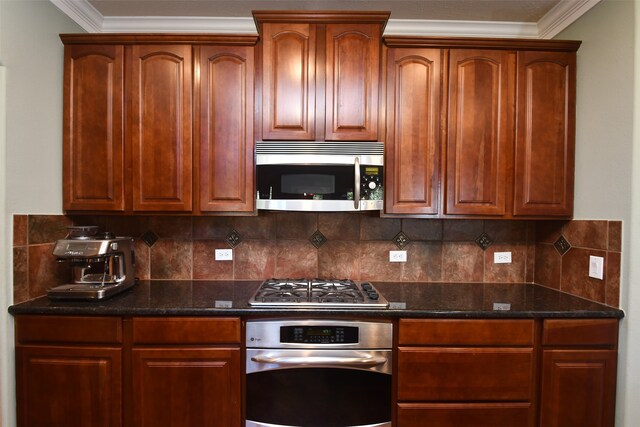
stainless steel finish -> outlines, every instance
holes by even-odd
[[[355,158],[360,158],[361,164],[384,166],[384,144],[380,142],[366,142],[356,141],[352,142],[296,141],[256,141],[256,165],[280,164],[335,165],[350,165],[354,163]]]
[[[54,299],[71,299],[98,300],[106,298],[132,287],[135,283],[135,276],[133,246],[133,239],[129,237],[100,238],[96,236],[79,238],[74,236],[73,238],[56,241],[52,254],[61,262],[66,262],[70,265],[72,279],[70,283],[54,287],[47,290],[47,295]]]
[[[248,349],[246,372],[249,373],[267,370],[295,367],[320,367],[329,368],[334,367],[369,370],[387,374],[391,374],[392,370],[391,362],[392,358],[392,350],[328,350],[324,349],[276,350],[268,350]]]
[[[297,308],[369,308],[384,309],[388,307],[389,303],[383,295],[379,293],[373,285],[367,282],[356,282],[348,280],[299,279],[268,279],[263,282],[250,298],[249,303],[252,307]],[[364,288],[366,283],[377,296],[377,299],[372,299]]]
[[[355,174],[354,183],[354,206],[355,210],[359,210],[359,206],[361,193],[360,183],[361,179],[360,170],[360,161],[358,157],[356,157],[354,163],[354,169]]]
[[[377,322],[350,320],[316,319],[296,320],[251,320],[246,322],[246,348],[274,348],[291,349],[312,348],[319,345],[322,349],[391,349],[392,345],[393,328],[391,322]],[[359,341],[355,343],[312,344],[304,343],[281,343],[280,338],[280,326],[324,326],[326,325],[350,327],[355,325],[359,331]]]
[[[245,426],[246,427],[289,427],[278,424],[264,423],[247,420]],[[380,423],[357,426],[360,427],[390,427],[392,426],[391,422],[387,422],[389,423]]]
[[[360,200],[359,210],[354,208],[354,201],[348,200],[308,200],[286,199],[275,200],[273,199],[256,199],[256,205],[257,209],[262,210],[306,211],[327,212],[334,212],[338,211],[345,212],[357,212],[371,210],[382,210],[384,207],[384,200]]]

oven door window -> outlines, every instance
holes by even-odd
[[[335,368],[294,368],[263,371],[248,374],[246,382],[247,399],[246,418],[251,421],[286,426],[324,427],[364,426],[391,421],[391,375],[366,370]]]

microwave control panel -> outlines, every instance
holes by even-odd
[[[365,166],[361,166],[361,200],[383,200],[383,168],[380,166],[371,166],[367,165]]]

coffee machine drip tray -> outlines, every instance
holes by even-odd
[[[70,300],[74,299],[81,300],[99,300],[108,298],[133,286],[135,282],[128,284],[74,284],[76,283],[62,285],[48,289],[47,294],[50,299],[61,299]]]

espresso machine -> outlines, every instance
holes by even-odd
[[[68,227],[69,233],[66,238],[57,241],[53,250],[53,254],[59,262],[69,263],[71,270],[71,282],[48,289],[47,294],[51,299],[70,299],[99,300],[107,298],[132,287],[135,283],[133,241],[132,237],[116,237],[110,232],[98,233],[98,226],[84,226],[82,227]]]

